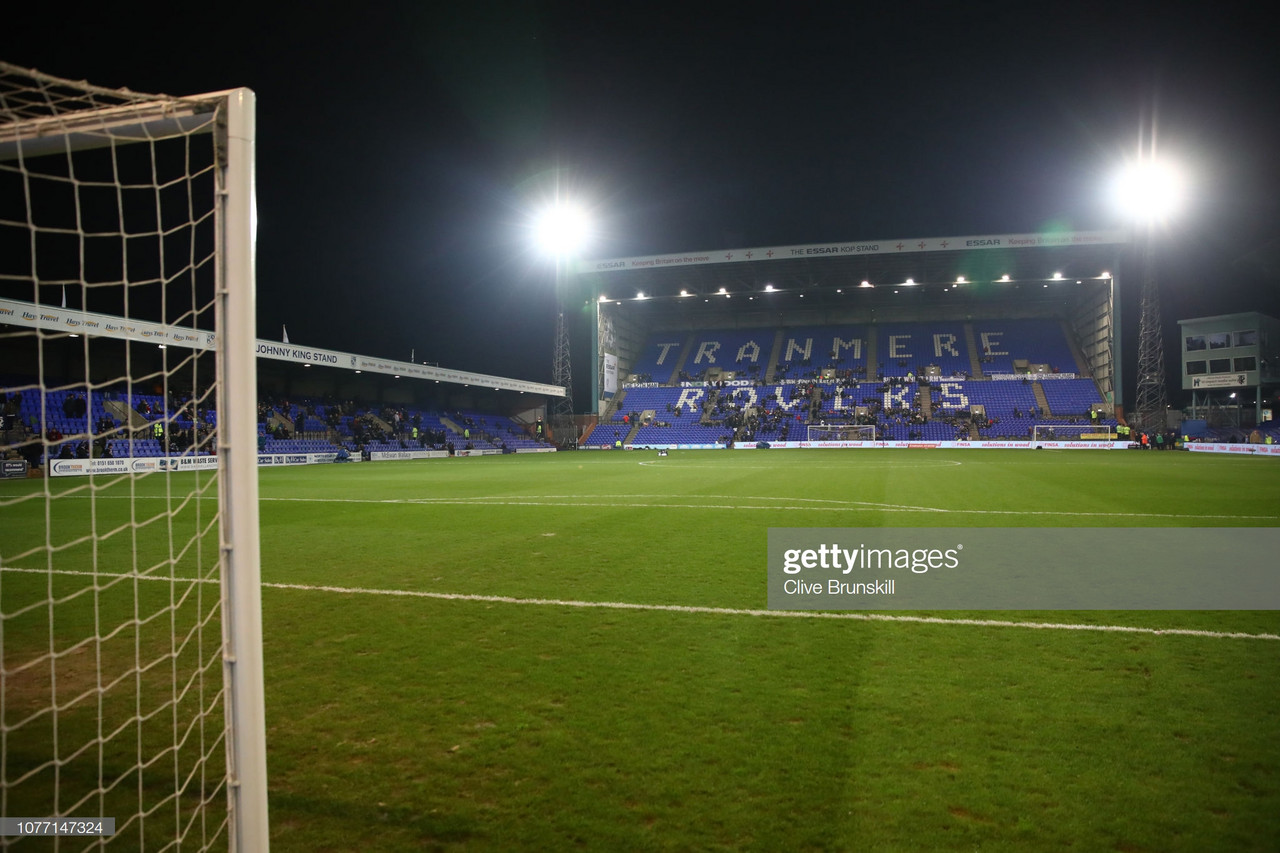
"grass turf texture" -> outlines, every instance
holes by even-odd
[[[263,592],[274,850],[425,849],[1273,850],[1280,844],[1280,641],[538,606],[266,587]],[[765,542],[769,526],[1276,526],[1280,503],[1280,470],[1274,461],[1166,453],[979,451],[962,452],[772,451],[762,452],[585,453],[262,470],[263,581],[367,589],[763,609]],[[1002,613],[933,615],[1280,634],[1280,617],[1271,612]],[[29,504],[7,504],[0,556],[42,523]],[[4,610],[24,588],[46,584],[4,574]],[[138,493],[162,491],[164,478],[141,480]],[[25,637],[6,625],[5,656]],[[36,487],[5,483],[0,495]]]

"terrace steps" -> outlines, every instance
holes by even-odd
[[[1037,404],[1046,417],[1052,417],[1053,413],[1050,408],[1048,400],[1044,392],[1041,381],[1032,381],[1031,388]]]
[[[678,378],[685,365],[688,356],[693,347],[694,342],[696,338],[696,333],[690,333],[686,338],[679,358],[666,384],[670,384],[678,382]]]
[[[878,374],[879,366],[879,360],[877,355],[878,337],[878,331],[875,325],[872,325],[867,328],[866,351],[866,378],[870,380],[875,378]]]
[[[970,366],[970,375],[977,379],[983,375],[981,360],[973,327],[971,323],[964,323],[964,331]]]
[[[124,402],[117,400],[105,400],[103,404],[104,410],[121,422],[134,429],[141,428],[149,422],[142,414],[131,408]]]
[[[785,337],[785,330],[780,328],[776,331],[773,345],[771,351],[765,377],[765,383],[770,384],[775,381],[776,369]]]

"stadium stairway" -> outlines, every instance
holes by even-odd
[[[642,423],[638,422],[630,426],[632,427],[623,440],[623,446],[631,446],[637,434],[642,427]]]
[[[976,378],[983,376],[982,365],[973,328],[972,323],[964,323],[964,331],[968,355],[970,363],[970,375]]]
[[[718,388],[713,387],[708,387],[702,406],[702,411],[699,423],[703,426],[710,426],[712,423],[712,415],[714,411],[716,403],[720,393]]]
[[[133,429],[140,429],[148,423],[147,419],[137,411],[129,407],[127,403],[117,400],[105,400],[103,404],[104,410],[118,421],[126,424]]]
[[[775,380],[777,364],[780,356],[784,340],[786,336],[784,330],[780,328],[775,332],[775,337],[765,375],[765,384],[772,384]]]
[[[875,378],[878,374],[879,368],[879,359],[877,355],[878,335],[876,325],[871,325],[867,328],[866,353],[866,379],[871,380]]]
[[[673,369],[671,375],[664,384],[678,384],[680,372],[683,370],[688,356],[693,347],[693,344],[696,338],[696,333],[690,333],[686,338],[681,351],[680,357]]]
[[[627,394],[627,389],[624,387],[618,391],[606,407],[600,418],[600,422],[608,422],[612,420],[615,413],[622,410],[622,406],[625,401]]]
[[[1044,392],[1041,381],[1032,381],[1031,388],[1037,405],[1047,418],[1053,416],[1048,400]]]

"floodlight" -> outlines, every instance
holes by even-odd
[[[687,297],[691,295],[687,290],[688,289],[682,289],[680,292],[680,296],[683,297]]]
[[[636,299],[638,300],[642,300],[646,299],[646,294],[642,291],[641,291],[637,293]]]
[[[1122,171],[1113,185],[1112,193],[1115,204],[1126,216],[1138,222],[1151,223],[1164,220],[1181,210],[1185,196],[1185,178],[1179,170],[1167,161],[1144,159]]]
[[[915,283],[913,279],[914,278],[909,277],[905,280],[905,284],[909,286],[913,286]]]
[[[1052,280],[1059,281],[1063,279],[1063,276],[1061,272],[1054,272],[1052,276]]]
[[[584,246],[589,236],[590,228],[586,213],[580,206],[564,203],[559,203],[542,212],[534,222],[534,237],[537,245],[547,254],[560,257],[573,254]]]
[[[1008,274],[1004,274],[1003,276],[1002,274],[1000,281],[1003,282],[1010,282],[1011,280],[1010,276]]]
[[[956,284],[962,284],[966,283],[966,276],[961,275],[956,278]]]
[[[772,284],[766,284],[765,288],[765,292],[774,292],[775,288]]]
[[[607,296],[603,294],[598,297],[598,302],[603,303],[607,303],[609,300]]]
[[[874,286],[867,280],[864,280],[860,283],[860,287],[865,288],[870,288]]]
[[[727,289],[724,287],[720,287],[718,291],[719,294],[727,294]]]

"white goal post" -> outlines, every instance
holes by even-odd
[[[817,425],[811,424],[807,426],[806,441],[811,442],[832,442],[877,441],[877,433],[875,425]]]
[[[1113,426],[1102,424],[1035,424],[1032,429],[1032,444],[1051,441],[1068,441],[1072,442],[1089,441],[1107,442],[1117,440],[1117,435]]]
[[[97,841],[119,849],[266,851],[268,839],[256,436],[254,93],[246,88],[182,98],[109,89],[0,63],[0,297],[39,325],[0,322],[0,450],[6,475],[27,476],[0,484],[0,815],[7,817],[114,818],[113,834]],[[130,325],[136,322],[205,345],[163,348]],[[50,478],[50,466],[109,460],[87,477]]]

